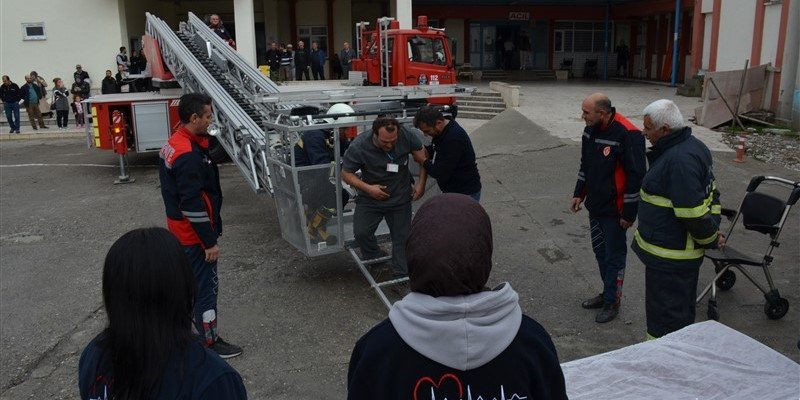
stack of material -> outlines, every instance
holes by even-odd
[[[743,70],[731,71],[712,72],[705,75],[703,87],[703,105],[694,110],[697,124],[710,128],[716,127],[732,120],[733,116],[728,107],[732,110],[739,103],[737,114],[743,114],[750,111],[761,109],[763,104],[767,74],[767,64],[748,69],[742,86],[742,80]],[[741,97],[738,96],[741,89]]]

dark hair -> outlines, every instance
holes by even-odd
[[[419,128],[420,123],[423,123],[429,127],[433,127],[437,121],[444,119],[444,116],[440,109],[432,106],[427,105],[420,108],[417,112],[414,119],[414,126]]]
[[[120,52],[127,49],[126,48],[125,46],[121,46],[119,49]]]
[[[372,131],[373,135],[378,136],[379,128],[386,128],[388,132],[393,132],[399,129],[399,122],[395,118],[386,116],[380,116],[374,120],[372,126]]]
[[[11,80],[9,76],[7,75],[2,75],[2,78],[5,79],[9,80],[9,81]]]
[[[112,399],[134,399],[151,398],[160,385],[163,374],[175,351],[180,351],[193,341],[192,326],[192,313],[197,287],[191,267],[182,247],[175,236],[166,229],[154,227],[136,229],[125,234],[112,245],[106,257],[103,272],[103,298],[109,323],[99,343],[105,355],[109,355],[114,377]]]
[[[212,99],[207,95],[200,93],[189,93],[182,96],[179,103],[178,113],[182,123],[189,123],[193,114],[201,115],[204,111],[204,107],[212,104]]]
[[[608,113],[612,112],[612,104],[609,98],[608,97],[604,97],[597,100],[594,105],[595,107],[595,111],[604,111]]]

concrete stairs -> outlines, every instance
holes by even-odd
[[[505,103],[499,92],[476,92],[468,98],[458,98],[457,102],[458,108],[458,118],[464,118],[488,120],[499,114],[506,109]]]
[[[483,70],[481,76],[481,81],[501,81],[506,79],[507,77],[506,71],[502,70]]]

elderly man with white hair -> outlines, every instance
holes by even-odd
[[[695,318],[695,300],[699,269],[703,261],[704,249],[724,246],[724,236],[718,232],[721,208],[712,168],[712,157],[708,148],[691,134],[691,128],[684,126],[684,120],[677,106],[670,100],[662,99],[652,103],[644,109],[644,128],[642,132],[652,145],[647,155],[650,167],[641,185],[638,213],[639,223],[631,247],[646,267],[646,314],[648,339],[658,338],[692,324]]]

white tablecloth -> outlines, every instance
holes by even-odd
[[[612,399],[616,400],[631,399],[701,399],[800,399],[800,365],[776,351],[741,333],[715,321],[705,321],[690,326],[656,340],[652,340],[609,352],[562,364],[569,399]],[[785,338],[796,342],[799,338]]]

